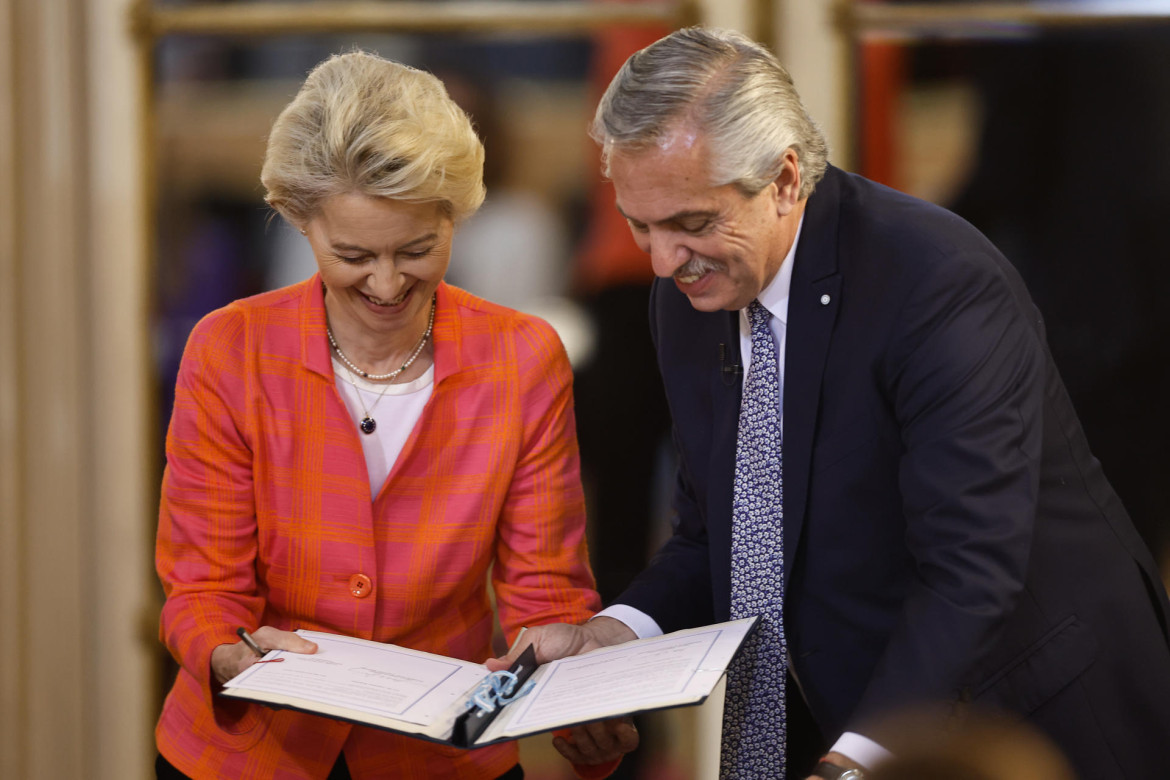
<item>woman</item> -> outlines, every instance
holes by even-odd
[[[367,777],[476,778],[521,777],[514,743],[466,751],[301,713],[225,701],[216,690],[257,658],[235,634],[243,626],[263,648],[312,653],[316,646],[291,632],[308,629],[351,635],[469,660],[489,658],[493,616],[488,587],[489,571],[504,632],[512,638],[523,625],[587,620],[599,606],[587,560],[569,365],[555,333],[544,323],[444,284],[454,228],[483,202],[483,149],[468,120],[433,76],[368,54],[351,52],[320,64],[273,126],[262,174],[269,204],[308,238],[320,273],[303,283],[236,302],[203,318],[190,337],[180,370],[169,433],[157,548],[157,568],[167,594],[160,634],[181,667],[156,729],[162,777]]]

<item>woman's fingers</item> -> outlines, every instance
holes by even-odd
[[[317,645],[294,632],[285,631],[268,626],[262,626],[252,633],[253,637],[264,651],[276,649],[305,654],[316,653]]]
[[[260,657],[242,640],[234,643],[221,645],[212,650],[211,667],[213,675],[221,684],[235,677],[257,661]],[[316,652],[317,645],[293,632],[284,631],[268,626],[263,626],[250,634],[263,652],[275,649],[298,653],[311,654]]]

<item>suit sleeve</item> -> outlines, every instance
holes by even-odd
[[[959,698],[979,660],[987,653],[1024,586],[1037,505],[1046,353],[1031,318],[1038,317],[1010,272],[985,254],[974,253],[931,265],[905,302],[882,372],[901,432],[903,453],[897,474],[906,527],[905,538],[916,573],[893,633],[857,709],[854,722],[904,704]]]
[[[708,624],[715,620],[712,602],[711,576],[706,528],[701,514],[697,509],[685,477],[680,470],[672,502],[673,534],[654,556],[647,568],[638,576],[616,601],[638,609],[652,617],[665,633]]]
[[[709,544],[705,516],[692,488],[693,480],[689,464],[680,460],[672,500],[672,535],[652,559],[649,565],[615,601],[638,609],[652,617],[665,633],[714,622]],[[656,281],[652,289],[650,308],[650,325],[652,337],[657,348],[660,338],[658,292],[660,282]],[[674,433],[676,454],[684,450],[678,443],[677,419]]]
[[[601,608],[588,562],[584,497],[581,481],[572,392],[572,375],[567,356],[555,332],[541,321],[524,320],[516,333],[520,391],[521,443],[517,464],[499,520],[493,581],[501,623],[510,642],[521,626],[556,622],[582,623]]]
[[[214,704],[209,655],[217,645],[237,642],[234,631],[237,626],[256,627],[264,607],[257,589],[254,563],[257,552],[256,525],[252,479],[252,455],[243,427],[246,386],[243,367],[244,341],[242,318],[221,312],[210,315],[197,325],[187,344],[177,380],[174,409],[167,436],[167,465],[164,473],[156,549],[156,566],[166,597],[161,616],[160,637],[177,661],[202,685],[209,707]]]

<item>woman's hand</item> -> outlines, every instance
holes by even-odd
[[[242,641],[231,644],[223,644],[213,650],[211,656],[211,669],[215,678],[221,685],[239,674],[260,658]],[[299,653],[310,654],[317,652],[317,645],[295,633],[281,630],[264,625],[251,634],[259,646],[265,651],[276,649]]]

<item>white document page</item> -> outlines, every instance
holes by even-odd
[[[256,663],[224,685],[226,689],[248,690],[250,697],[294,707],[310,704],[314,710],[345,718],[357,712],[382,719],[384,724],[401,729],[408,723],[422,728],[408,730],[429,734],[433,725],[448,733],[450,729],[450,710],[460,708],[488,671],[482,665],[356,638],[310,631],[297,631],[300,635],[318,644],[318,652],[310,655],[275,650],[265,656],[264,661],[280,659],[277,663]]]
[[[535,687],[531,692],[510,705],[481,738],[481,743],[509,736],[527,734],[624,714],[703,701],[717,684],[756,618],[740,620],[622,644],[545,664],[534,674]]]

